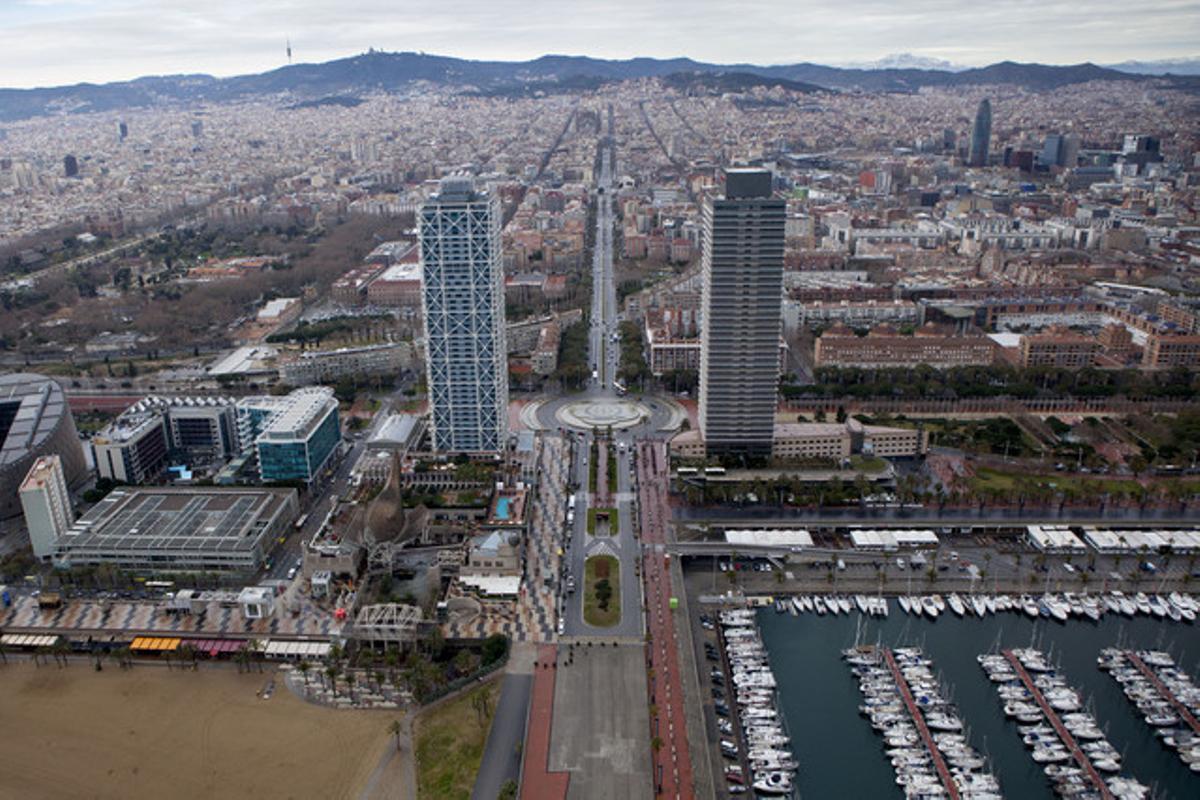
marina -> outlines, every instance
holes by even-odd
[[[1097,659],[1098,666],[1109,673],[1121,686],[1124,692],[1164,746],[1175,751],[1182,762],[1194,773],[1200,773],[1200,729],[1194,714],[1200,707],[1200,692],[1187,674],[1178,669],[1170,654],[1159,651],[1136,651],[1106,648]]]
[[[1094,622],[1085,612],[1077,617],[1066,598],[1067,620],[1061,621],[1037,598],[1030,616],[1021,597],[989,597],[995,613],[988,612],[989,600],[980,594],[964,601],[960,616],[944,596],[945,612],[940,611],[932,595],[919,595],[922,613],[860,613],[855,596],[846,597],[854,613],[844,613],[838,596],[809,594],[758,609],[758,627],[777,682],[779,719],[788,726],[791,750],[804,767],[794,775],[798,796],[906,797],[889,755],[880,745],[879,734],[859,716],[864,699],[856,676],[847,671],[844,653],[868,641],[897,655],[919,647],[920,657],[936,672],[939,695],[952,703],[969,741],[999,786],[996,796],[1047,799],[1057,796],[1042,764],[1032,759],[1019,727],[1044,725],[1044,731],[1066,749],[1036,703],[1031,702],[1043,722],[1017,722],[1005,716],[992,682],[979,667],[978,655],[1034,646],[1051,655],[1058,675],[1068,677],[1081,707],[1060,714],[1090,713],[1111,748],[1096,746],[1088,761],[1119,764],[1119,771],[1102,774],[1120,780],[1101,794],[1089,780],[1082,796],[1192,798],[1200,789],[1200,779],[1172,748],[1147,735],[1144,721],[1113,680],[1097,667],[1097,655],[1115,643],[1134,649],[1170,651],[1180,671],[1195,670],[1196,656],[1186,621],[1174,622],[1169,614],[1141,613],[1133,596],[1126,599],[1135,607],[1131,615],[1122,612],[1115,597],[1092,595],[1104,610]],[[929,762],[936,797],[950,795],[914,722],[911,733]],[[911,722],[912,713],[896,689],[899,712]],[[883,677],[895,688],[895,676],[881,657]],[[896,612],[899,599],[874,598]],[[974,612],[975,599],[984,607],[985,618]],[[1065,767],[1083,771],[1073,759]],[[1060,705],[1068,696],[1055,692]],[[826,613],[817,613],[818,597]],[[927,604],[938,616],[924,613]],[[935,744],[938,731],[928,731]],[[830,614],[830,598],[838,611]]]
[[[795,794],[793,777],[799,765],[793,751],[789,749],[790,738],[778,710],[775,680],[758,630],[755,612],[748,609],[721,611],[719,640],[724,654],[718,654],[715,646],[706,642],[708,661],[719,661],[722,666],[711,669],[712,690],[721,736],[720,747],[722,758],[732,762],[723,768],[727,791],[734,795],[752,791],[760,796],[791,797]]]
[[[873,646],[857,646],[842,652],[864,695],[860,712],[883,737],[898,784],[906,797],[996,800],[1001,797],[999,783],[986,768],[986,762],[970,744],[956,709],[943,698],[941,686],[932,671],[933,665],[918,647],[893,649]]]

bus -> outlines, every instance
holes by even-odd
[[[301,530],[304,526],[308,519],[308,513],[302,515],[298,518],[294,524],[295,530]]]
[[[576,497],[573,493],[569,498],[568,508],[572,513],[575,509],[576,505]]]
[[[723,476],[727,473],[724,467],[706,467],[704,471],[706,477],[714,477]]]
[[[168,590],[174,587],[175,583],[172,581],[146,581],[144,584],[145,588],[157,590]]]
[[[676,471],[678,477],[692,477],[698,475],[698,469],[695,467],[679,467]]]

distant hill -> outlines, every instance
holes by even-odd
[[[90,84],[21,90],[0,88],[0,122],[37,116],[183,104],[196,101],[225,101],[244,97],[282,95],[292,104],[338,97],[354,97],[370,91],[402,92],[422,83],[455,86],[480,94],[513,95],[586,90],[608,82],[650,77],[714,74],[735,92],[750,85],[748,76],[793,83],[798,91],[830,90],[911,91],[927,86],[1012,84],[1040,91],[1092,80],[1152,80],[1147,76],[1086,64],[1059,66],[1007,62],[955,72],[920,68],[846,69],[807,63],[774,66],[709,64],[684,58],[607,60],[578,56],[548,55],[526,62],[475,61],[411,52],[392,53],[374,51],[325,63],[288,65],[268,72],[221,79],[206,75],[160,76],[100,85]],[[1171,77],[1166,80],[1200,86],[1200,78]]]
[[[1165,75],[1200,76],[1200,57],[1147,61],[1127,61],[1106,66],[1112,69],[1129,73],[1148,75]]]

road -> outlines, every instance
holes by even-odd
[[[496,800],[503,785],[508,780],[518,781],[520,775],[521,743],[525,738],[525,729],[530,699],[532,695],[533,679],[531,672],[519,674],[511,672],[503,678],[500,694],[472,794],[472,800]]]
[[[617,451],[617,486],[610,493],[618,512],[617,535],[610,537],[589,536],[587,532],[588,507],[595,499],[589,496],[589,460],[594,431],[569,434],[572,441],[572,481],[578,488],[574,493],[576,509],[567,556],[567,573],[575,578],[579,590],[565,595],[564,634],[572,636],[640,636],[642,631],[641,609],[637,570],[638,543],[634,534],[632,470],[630,455],[633,439],[631,433],[616,433],[613,444]],[[608,191],[612,185],[613,164],[611,146],[601,149],[601,167],[594,201],[598,204],[593,269],[593,288],[589,357],[594,372],[584,395],[590,399],[606,399],[616,401],[618,397],[614,382],[619,362],[619,347],[612,342],[617,333],[615,284],[613,278],[613,213]],[[608,628],[595,628],[583,620],[583,587],[584,563],[590,554],[614,554],[619,560],[622,614],[618,624]]]

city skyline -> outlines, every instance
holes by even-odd
[[[1059,64],[1195,57],[1198,30],[1194,2],[1160,2],[1131,18],[1124,5],[1107,1],[1091,5],[1084,20],[1068,3],[1037,4],[1038,26],[1030,28],[1022,9],[1028,2],[983,8],[953,0],[924,0],[899,7],[873,0],[838,5],[824,0],[797,5],[768,3],[728,19],[720,4],[703,0],[689,6],[687,16],[667,5],[581,3],[574,8],[570,27],[551,26],[551,7],[544,2],[483,4],[468,0],[422,5],[397,15],[394,6],[374,0],[357,3],[352,12],[327,0],[246,5],[217,0],[200,8],[174,0],[151,3],[147,0],[19,0],[0,9],[0,28],[7,33],[0,55],[5,89],[129,80],[148,75],[206,73],[221,77],[263,71],[286,65],[289,42],[295,63],[314,63],[355,55],[373,47],[391,51],[416,50],[475,60],[521,61],[550,53],[573,54],[609,59],[685,57],[722,64],[753,62],[762,65],[808,62],[837,65],[868,61],[899,52],[973,67],[1009,60]],[[49,48],[69,57],[42,58]]]

